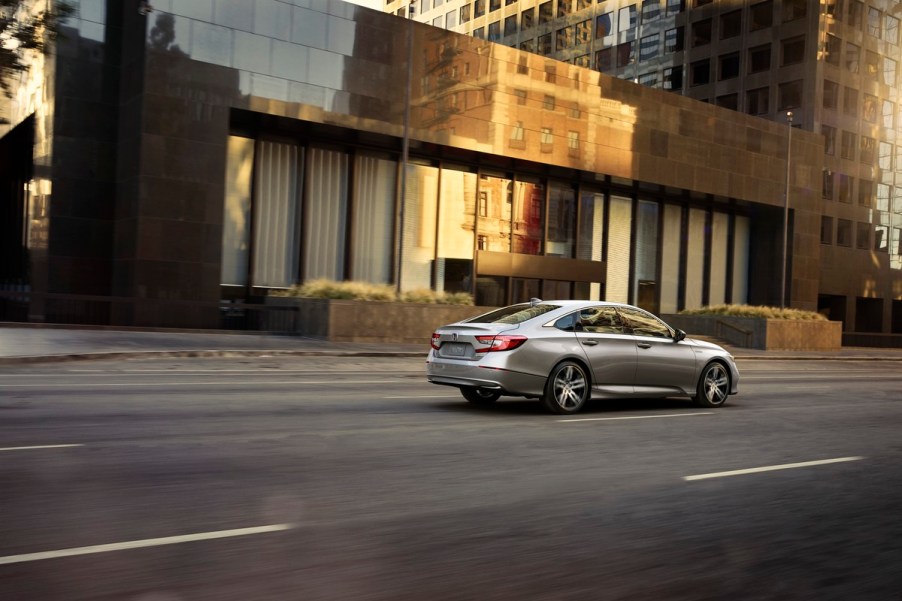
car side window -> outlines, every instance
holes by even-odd
[[[579,312],[574,312],[560,318],[554,323],[554,327],[563,331],[570,332],[579,331]]]
[[[583,331],[591,333],[608,334],[624,334],[624,325],[620,316],[614,307],[602,306],[600,307],[593,307],[581,310],[579,315],[580,319],[580,323]]]
[[[672,338],[673,335],[669,327],[657,318],[647,312],[630,308],[622,307],[618,310],[622,313],[627,326],[631,329],[633,335],[640,336],[666,338]]]

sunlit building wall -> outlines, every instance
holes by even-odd
[[[825,149],[820,227],[821,271],[818,279],[799,278],[797,270],[789,283],[790,295],[802,288],[819,290],[818,310],[858,331],[899,329],[902,316],[902,162],[897,138],[902,118],[899,91],[899,62],[902,58],[899,3],[887,0],[762,0],[446,0],[388,0],[383,7],[387,12],[563,61],[785,124],[787,111],[793,111],[793,126],[825,136]]]

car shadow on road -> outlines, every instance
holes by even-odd
[[[633,413],[647,411],[684,411],[688,409],[701,409],[687,399],[675,398],[667,398],[633,399],[601,399],[588,401],[585,406],[577,415],[615,414],[628,412]],[[468,403],[463,399],[459,402],[443,402],[434,404],[435,408],[454,412],[497,416],[501,417],[515,415],[553,415],[545,409],[540,401],[513,398],[509,399],[503,398],[497,402],[486,406],[481,406]]]

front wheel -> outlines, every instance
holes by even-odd
[[[494,403],[501,395],[499,392],[487,389],[474,387],[467,387],[465,388],[460,388],[461,393],[468,402],[478,405],[488,405]]]
[[[549,375],[542,400],[546,408],[553,413],[562,414],[570,414],[578,412],[584,406],[590,395],[590,380],[584,368],[575,362],[565,361],[556,366]]]
[[[696,396],[692,397],[696,404],[703,407],[719,407],[725,403],[730,391],[730,377],[725,367],[719,363],[711,363],[705,367],[700,377],[697,387]]]

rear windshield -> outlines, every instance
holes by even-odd
[[[464,323],[487,323],[518,324],[560,308],[558,305],[546,304],[540,304],[533,306],[526,304],[519,304],[506,307],[476,317],[468,320]]]

